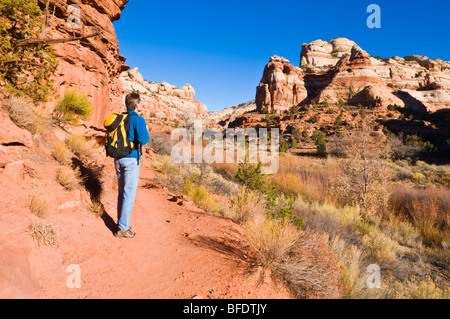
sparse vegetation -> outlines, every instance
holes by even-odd
[[[49,201],[48,197],[44,194],[40,193],[33,196],[29,207],[32,213],[37,216],[41,218],[45,217],[48,211],[48,207]]]
[[[70,162],[71,153],[69,149],[65,143],[60,143],[56,145],[55,146],[52,154],[56,161],[58,161],[60,164],[65,165],[69,164]]]
[[[29,234],[38,245],[55,246],[58,241],[59,234],[54,225],[50,223],[46,224],[42,222],[34,223],[29,226]]]
[[[57,180],[60,184],[62,186],[67,190],[70,191],[76,188],[81,185],[82,181],[80,170],[78,168],[72,169],[71,167],[67,166],[63,166],[58,170],[57,175]]]
[[[80,135],[69,135],[66,140],[65,142],[67,146],[72,152],[78,156],[84,156],[88,157],[92,156],[92,153],[96,143],[94,140],[89,140],[85,137]]]
[[[3,104],[3,108],[7,111],[11,119],[17,126],[28,130],[33,134],[37,134],[41,133],[48,128],[50,124],[48,116],[46,115],[44,111],[38,111],[32,103],[27,101],[25,98],[21,97],[12,96]]]
[[[56,106],[55,111],[56,118],[60,121],[69,123],[73,125],[78,125],[79,119],[88,120],[93,113],[91,102],[87,96],[80,93],[76,91],[67,91],[64,95],[59,101]]]

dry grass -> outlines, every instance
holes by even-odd
[[[328,199],[332,201],[333,199],[327,195],[331,192],[329,192],[329,182],[337,173],[337,167],[331,163],[327,163],[327,160],[322,160],[300,157],[296,157],[288,155],[280,156],[280,163],[278,172],[273,177],[273,182],[279,187],[280,191],[288,195],[299,195],[309,201],[313,201],[322,202]]]
[[[70,191],[80,186],[83,181],[81,177],[81,173],[79,169],[78,168],[72,169],[71,167],[67,166],[63,166],[58,170],[57,175],[57,180],[66,190]]]
[[[265,216],[265,203],[261,196],[256,192],[248,189],[244,187],[242,187],[241,191],[237,194],[231,197],[230,204],[227,208],[224,213],[225,217],[229,218],[235,222],[239,224],[243,224],[251,220],[253,220],[258,216]]]
[[[66,145],[65,143],[60,143],[56,145],[55,146],[52,155],[60,164],[65,165],[69,164],[70,162],[71,157],[71,153],[69,149]]]
[[[209,192],[205,187],[201,186],[196,187],[192,183],[187,180],[185,183],[183,190],[184,194],[189,196],[196,205],[197,206],[210,213],[219,214],[222,210],[219,204],[214,197],[214,195]]]
[[[424,280],[415,280],[404,282],[396,282],[393,288],[389,292],[389,298],[398,299],[450,299],[450,287],[446,284],[438,286],[429,276]]]
[[[53,246],[57,244],[59,234],[58,233],[55,227],[50,223],[51,224],[47,224],[40,222],[42,223],[34,223],[29,226],[29,234],[38,245],[42,245]]]
[[[24,128],[28,130],[33,134],[38,134],[44,132],[48,128],[50,124],[49,115],[41,110],[36,110],[35,106],[27,101],[21,97],[17,97],[13,96],[6,101],[7,102],[3,104],[3,108],[8,112],[11,119],[18,127]]]
[[[88,209],[98,217],[102,217],[105,213],[105,209],[103,204],[99,201],[94,201],[96,200],[92,201],[88,207]]]
[[[399,244],[394,240],[393,240],[380,231],[378,230],[374,230],[363,236],[362,240],[364,245],[370,253],[376,257],[379,262],[394,261],[396,259],[399,247]]]
[[[399,185],[393,189],[389,202],[389,211],[392,215],[407,219],[413,226],[417,228],[421,235],[424,243],[431,246],[441,246],[444,242],[444,245],[450,243],[450,189],[441,187],[412,188]]]
[[[48,211],[48,208],[49,200],[47,196],[43,194],[38,194],[34,196],[33,197],[29,207],[32,213],[37,216],[43,219]]]
[[[246,237],[254,248],[258,253],[261,261],[264,266],[271,268],[276,264],[281,264],[286,259],[300,239],[300,233],[297,228],[288,222],[276,219],[265,219],[261,221],[249,221],[244,226],[244,230]]]
[[[287,283],[287,285],[298,298],[341,298],[344,292],[344,288],[342,280],[342,275],[337,254],[328,246],[326,238],[322,235],[314,232],[307,231],[302,233],[294,248],[290,253],[287,259],[277,265],[275,272]]]
[[[93,151],[97,146],[95,141],[93,140],[89,140],[83,136],[77,135],[69,135],[66,140],[66,144],[71,151],[78,156],[83,156],[90,157],[93,155]]]

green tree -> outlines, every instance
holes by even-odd
[[[316,146],[317,154],[320,156],[326,156],[327,154],[327,150],[326,146],[325,135],[324,133],[319,131],[315,131],[312,137],[315,142]]]
[[[9,92],[15,93],[20,96],[27,96],[34,101],[46,101],[49,94],[53,92],[53,82],[52,77],[58,65],[58,61],[52,48],[43,41],[26,41],[32,39],[41,39],[43,28],[46,22],[45,17],[39,8],[37,0],[0,0],[0,80]]]

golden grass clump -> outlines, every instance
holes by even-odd
[[[48,212],[48,208],[49,200],[47,196],[43,194],[38,194],[34,196],[33,197],[29,207],[32,213],[37,216],[41,218],[45,217],[46,213]]]
[[[93,150],[96,146],[96,142],[92,140],[89,140],[83,136],[77,135],[69,135],[66,140],[66,144],[71,151],[78,156],[82,156],[91,157],[93,154]]]
[[[197,206],[203,209],[207,212],[216,214],[220,213],[222,209],[219,204],[214,197],[204,186],[200,186],[196,187],[190,182],[186,180],[183,190],[184,195],[188,195]]]
[[[78,168],[72,169],[71,167],[67,166],[63,166],[58,170],[57,175],[57,180],[66,190],[70,191],[78,187],[83,181],[82,179],[80,170]]]
[[[65,143],[60,143],[56,145],[55,145],[54,149],[52,153],[52,154],[56,161],[63,165],[66,165],[70,163],[71,153],[69,149]]]
[[[38,134],[43,132],[50,124],[49,116],[45,112],[41,110],[36,110],[35,106],[27,101],[21,97],[17,97],[13,96],[6,101],[3,105],[3,107],[8,113],[11,119],[16,125],[29,131],[33,134]]]

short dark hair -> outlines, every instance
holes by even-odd
[[[137,93],[131,93],[127,95],[125,99],[125,103],[127,110],[133,110],[133,112],[136,108],[136,106],[140,101],[140,95]]]

